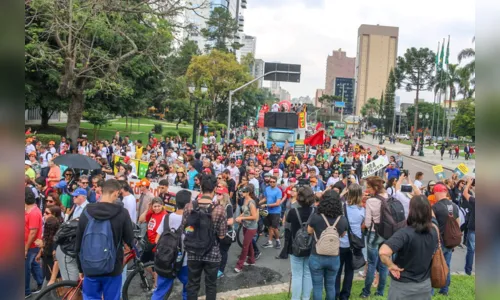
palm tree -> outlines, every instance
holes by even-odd
[[[470,88],[471,75],[468,69],[464,68],[460,68],[458,71],[458,74],[460,78],[458,94],[462,94],[463,95],[463,99],[469,98],[469,95],[471,95],[471,86]]]
[[[371,117],[379,111],[379,100],[375,98],[369,98],[365,104],[363,106],[361,110],[361,114],[364,116],[368,116]]]
[[[472,58],[472,60],[463,67],[468,70],[471,75],[471,76],[475,74],[475,49],[471,48],[466,48],[461,51],[458,55],[458,60],[460,64],[464,59]],[[475,38],[474,36],[472,41],[473,43],[475,42]]]
[[[458,64],[449,64],[447,70],[439,70],[433,79],[434,91],[436,93],[439,91],[446,93],[446,90],[449,89],[450,91],[449,99],[452,100],[456,99],[457,91],[456,84],[460,84],[462,79],[460,75],[461,70],[458,66]],[[452,103],[450,100],[449,104],[449,108],[451,108]]]

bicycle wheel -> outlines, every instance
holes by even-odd
[[[152,292],[155,286],[155,282],[154,277],[152,272],[154,268],[154,262],[148,262],[148,263],[136,265],[135,270],[130,273],[127,277],[122,290],[122,300],[147,300],[151,299]]]
[[[244,227],[240,225],[237,230],[236,239],[238,244],[241,248],[243,247],[243,243],[244,237],[242,227]],[[256,242],[258,241],[260,236],[260,232],[257,232],[256,236],[254,238]]]
[[[68,281],[61,281],[51,285],[42,290],[36,297],[35,300],[79,300],[83,299],[82,292],[82,284],[76,281],[66,280]]]

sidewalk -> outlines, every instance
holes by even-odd
[[[469,174],[472,174],[475,168],[476,163],[474,159],[465,160],[464,157],[460,157],[457,159],[452,160],[449,156],[447,151],[443,156],[443,161],[441,158],[439,149],[436,150],[436,154],[433,154],[433,150],[427,149],[424,148],[424,157],[418,156],[418,151],[414,151],[414,156],[411,156],[411,146],[397,142],[393,144],[386,140],[382,145],[378,145],[378,139],[374,139],[370,136],[365,136],[362,140],[354,138],[351,140],[356,143],[364,144],[374,148],[378,147],[385,148],[389,151],[394,153],[400,152],[405,157],[411,158],[417,160],[433,165],[437,165],[441,164],[444,168],[453,171],[460,163],[464,163],[469,169]]]

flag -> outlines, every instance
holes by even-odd
[[[440,69],[442,70],[443,68],[444,52],[444,46],[445,40],[443,37],[443,43],[441,49],[440,57],[439,68]]]
[[[321,122],[318,122],[315,128],[315,131],[317,131],[323,126]]]
[[[438,72],[439,68],[439,51],[440,43],[438,40],[438,48],[436,53],[435,60],[436,69]]]
[[[449,61],[449,50],[450,36],[448,36],[448,40],[445,59],[445,63],[448,67]]]
[[[320,130],[313,135],[309,137],[304,140],[304,144],[312,146],[321,145],[324,143],[324,130]]]

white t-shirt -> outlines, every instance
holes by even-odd
[[[133,223],[135,223],[137,219],[137,204],[136,199],[134,195],[131,194],[127,196],[124,196],[122,201],[124,205],[124,207],[129,213],[131,219]]]
[[[52,158],[52,154],[46,150],[44,152],[40,154],[40,156],[42,159],[41,167],[48,167],[48,161]]]
[[[216,137],[213,135],[211,135],[209,139],[210,141],[210,143],[215,144],[216,142]]]
[[[271,112],[279,112],[279,105],[276,103],[274,103],[271,108]]]
[[[331,186],[332,185],[333,185],[339,181],[340,181],[340,177],[335,178],[333,177],[329,177],[327,181],[327,187]]]
[[[254,186],[255,195],[258,197],[259,195],[259,183],[257,179],[255,178],[252,179],[248,182]]]
[[[415,186],[420,189],[422,186],[422,182],[418,180],[415,180],[414,183]]]
[[[204,136],[202,142],[202,143],[207,144],[208,144],[208,137]]]
[[[171,213],[170,215],[169,213],[169,227],[177,229],[181,225],[182,221],[182,215],[179,215],[175,213]],[[168,215],[165,215],[162,220],[156,231],[158,233],[157,234],[161,235],[163,233],[165,217]],[[184,257],[183,266],[187,266],[187,256],[188,258],[187,252]],[[183,233],[182,235],[182,239],[183,241],[185,236]]]
[[[236,167],[230,167],[226,168],[230,171],[230,176],[238,185],[240,172],[238,168],[238,167],[234,166]]]
[[[32,152],[36,152],[36,149],[34,145],[30,143],[30,144],[27,145],[25,149],[26,149],[25,151],[28,155]]]

